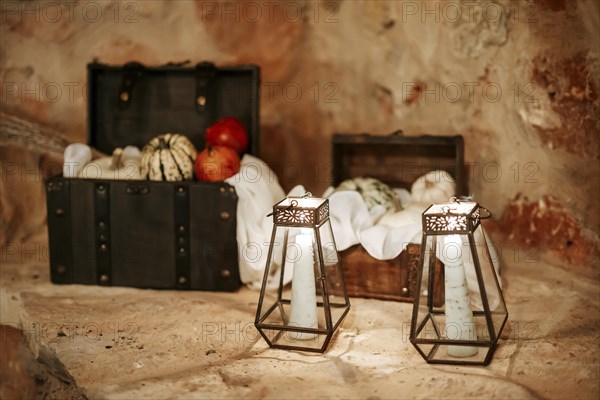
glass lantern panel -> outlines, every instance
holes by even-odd
[[[455,345],[451,343],[445,344],[435,343],[425,358],[434,361],[448,360],[463,363],[481,363],[485,358],[488,351],[481,351],[482,346],[491,346],[490,326],[486,317],[484,302],[481,295],[479,282],[469,245],[469,235],[454,235],[427,235],[423,252],[423,269],[416,307],[416,317],[412,333],[415,345],[420,348],[425,344],[437,341],[457,341]],[[473,345],[460,344],[458,341],[471,341]],[[443,264],[441,268],[444,272],[437,271],[439,261]],[[438,292],[443,290],[443,296]]]
[[[271,243],[271,257],[268,261],[268,287],[263,298],[263,302],[259,315],[259,322],[273,326],[284,326],[326,330],[325,310],[323,306],[323,297],[317,294],[317,278],[319,274],[318,252],[313,251],[317,248],[314,228],[289,227],[278,227]],[[288,285],[284,283],[292,280]]]
[[[440,339],[440,333],[435,316],[444,313],[443,301],[435,296],[435,286],[440,287],[440,283],[441,277],[435,274],[436,250],[436,236],[426,236],[424,246],[422,249],[423,264],[422,273],[415,297],[413,313],[414,313],[411,328],[411,337],[418,339]]]
[[[434,350],[429,355],[429,361],[434,363],[438,362],[446,364],[450,363],[465,364],[474,364],[479,365],[484,364],[485,360],[486,360],[491,349],[491,345],[481,345],[477,346],[463,345],[453,345],[439,344],[434,346]]]
[[[322,261],[324,275],[320,271],[316,274],[317,278],[322,277],[326,279],[317,279],[317,294],[327,300],[331,311],[331,326],[334,328],[342,319],[349,308],[349,301],[343,279],[343,274],[331,226],[328,220],[318,228],[319,247],[320,249],[318,256]]]
[[[469,235],[441,235],[436,238],[437,242],[436,255],[444,265],[444,312],[435,316],[442,330],[442,337],[447,340],[490,341],[490,335],[489,328],[485,315],[482,297],[469,242]],[[456,351],[456,357],[464,357],[465,351]],[[476,348],[472,348],[474,357]]]
[[[475,231],[472,239],[474,243],[470,246],[476,249],[475,254],[472,254],[472,260],[479,262],[482,278],[491,315],[493,330],[491,337],[494,342],[500,337],[500,334],[508,315],[501,289],[500,280],[496,272],[498,269],[500,260],[493,243],[488,242],[483,230],[480,225]]]
[[[432,344],[420,343],[416,343],[415,346],[417,349],[425,359],[429,359],[429,356],[436,345]]]
[[[265,273],[267,274],[267,287],[262,299],[262,303],[258,311],[258,321],[264,323],[282,325],[284,324],[285,316],[280,309],[279,299],[277,288],[281,280],[282,276],[286,275],[286,271],[282,271],[285,266],[284,260],[285,258],[284,250],[289,235],[287,228],[276,227],[271,239],[269,250],[270,254],[267,260]]]
[[[323,333],[302,333],[271,328],[261,329],[267,340],[270,346],[294,350],[321,351],[323,350],[325,345],[329,342],[330,335]]]

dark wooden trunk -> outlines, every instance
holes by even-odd
[[[237,196],[233,187],[223,182],[211,183],[190,181],[180,182],[159,182],[135,180],[68,179],[57,175],[47,183],[47,200],[51,278],[54,283],[72,283],[110,285],[168,289],[189,289],[231,291],[240,288],[236,234]],[[94,63],[89,65],[89,144],[110,155],[114,148],[129,145],[141,147],[157,135],[168,132],[186,134],[200,151],[204,148],[204,131],[220,117],[231,116],[240,119],[249,132],[249,152],[255,154],[258,148],[259,70],[256,66],[218,68],[209,63],[200,63],[196,67],[166,66],[152,69],[133,62],[120,68]]]

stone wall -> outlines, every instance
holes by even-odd
[[[135,1],[118,2],[87,1],[3,1],[0,58],[2,110],[13,112],[54,127],[72,141],[86,141],[86,64],[95,58],[105,63],[121,64],[133,60],[156,66],[171,61],[213,61],[219,64],[258,63],[262,68],[261,125],[261,156],[273,166],[286,189],[300,183],[318,194],[331,183],[330,135],[335,132],[386,134],[400,128],[407,134],[464,135],[470,192],[496,215],[493,233],[503,249],[526,262],[546,257],[590,273],[598,273],[599,177],[599,2],[589,0],[377,1]],[[3,191],[15,185],[40,185],[4,167],[20,160],[3,151]],[[23,240],[24,232],[5,233],[5,227],[18,218],[3,210],[3,243]],[[38,168],[40,160],[34,159],[31,165],[23,163],[22,168]]]

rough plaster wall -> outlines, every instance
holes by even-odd
[[[273,166],[287,190],[299,182],[318,194],[330,183],[330,135],[335,132],[386,134],[400,128],[407,134],[464,135],[470,189],[478,201],[496,213],[495,237],[504,246],[514,243],[533,247],[539,254],[556,255],[568,265],[582,265],[593,272],[598,269],[599,127],[599,2],[589,0],[539,0],[531,1],[483,0],[477,3],[452,1],[350,1],[320,2],[307,0],[289,3],[188,1],[82,2],[72,10],[64,7],[59,18],[46,2],[2,2],[0,69],[3,110],[14,111],[62,130],[72,141],[85,141],[85,64],[95,58],[106,63],[120,64],[133,60],[155,65],[184,60],[211,60],[219,64],[256,63],[262,66],[261,155]],[[34,13],[22,14],[23,7],[30,7]],[[19,240],[17,233],[7,240]],[[2,181],[8,187],[11,177]]]

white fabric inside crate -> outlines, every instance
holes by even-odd
[[[422,213],[430,204],[413,202],[404,192],[398,193],[403,201],[403,210],[382,217],[370,214],[359,193],[351,191],[341,191],[332,193],[329,198],[330,202],[330,217],[338,250],[342,251],[354,245],[359,244],[373,257],[380,260],[386,260],[395,258],[404,250],[409,243],[421,243],[422,237]],[[474,238],[476,243],[483,243],[483,235],[485,235],[490,257],[497,275],[500,276],[500,261],[495,247],[482,227],[475,232]],[[463,257],[463,263],[465,267],[467,283],[470,290],[479,294],[479,289],[471,257]],[[479,260],[488,259],[483,246],[475,246]],[[489,301],[492,308],[496,307],[500,299],[490,296]],[[466,238],[463,234],[463,249],[469,248]],[[383,224],[393,222],[392,227]],[[332,192],[330,187],[324,194]]]

